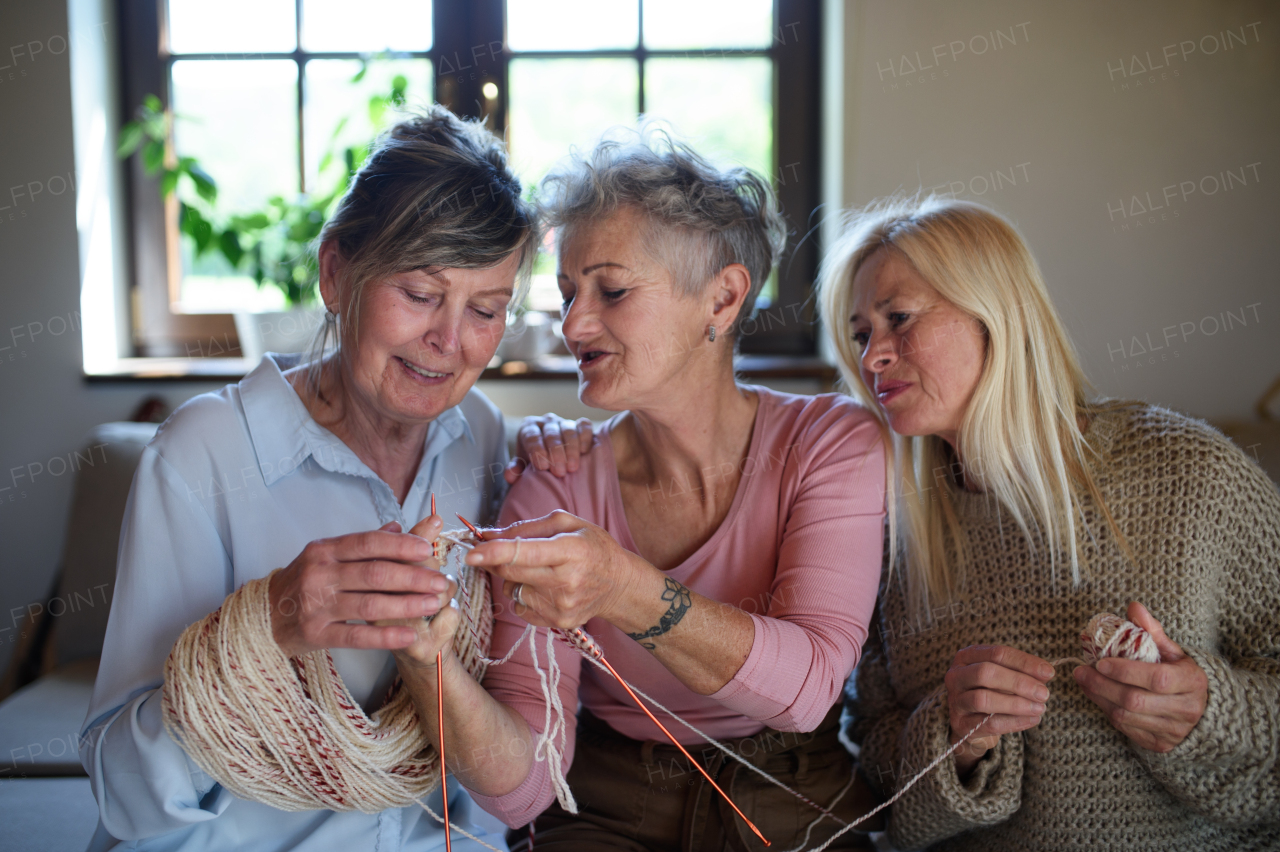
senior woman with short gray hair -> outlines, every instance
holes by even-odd
[[[858,659],[872,611],[882,551],[884,460],[875,419],[842,395],[792,396],[734,380],[734,342],[784,244],[785,229],[767,181],[743,168],[720,170],[683,144],[652,131],[605,142],[546,178],[542,202],[556,232],[564,337],[578,364],[581,400],[618,413],[598,433],[599,445],[564,479],[530,467],[511,489],[496,529],[467,558],[503,580],[491,654],[501,656],[531,624],[538,625],[537,648],[545,647],[546,627],[585,627],[624,679],[786,785],[846,821],[871,807],[836,734],[842,685]],[[759,849],[759,841],[613,679],[556,641],[562,705],[582,708],[561,760],[578,813],[553,804],[555,767],[534,756],[547,714],[538,675],[523,649],[508,664],[491,668],[482,689],[447,657],[444,674],[446,752],[458,756],[452,770],[479,803],[514,828],[531,823],[535,849]],[[723,790],[779,849],[801,842],[827,840],[841,824],[707,746],[702,737],[667,717],[667,729],[702,759]],[[434,678],[415,678],[419,707],[435,706]],[[838,841],[857,849],[868,839],[848,833]],[[433,663],[436,648],[425,642],[416,656]],[[512,832],[513,849],[529,841]]]
[[[440,490],[444,511],[493,516],[503,483],[482,473],[500,470],[507,457],[501,414],[473,385],[500,343],[508,304],[518,302],[535,244],[535,220],[497,138],[437,107],[397,125],[378,142],[320,236],[320,289],[339,348],[308,365],[270,355],[239,383],[193,399],[176,410],[142,454],[125,514],[114,600],[81,752],[102,816],[90,849],[191,850],[430,850],[446,846],[444,831],[416,804],[369,813],[317,809],[292,812],[237,797],[204,773],[162,723],[165,659],[184,628],[223,608],[226,598],[269,576],[270,632],[287,658],[326,649],[352,698],[372,715],[408,657],[392,657],[416,641],[418,632],[406,624],[373,622],[434,615],[448,601],[448,578],[418,565],[432,555],[429,541],[405,532],[430,513],[430,493]],[[449,815],[474,833],[466,793],[449,781]],[[291,776],[254,764],[259,752],[247,747],[233,758],[281,786]],[[442,526],[434,516],[413,530],[432,539]],[[243,684],[224,674],[220,689],[245,694]],[[440,812],[440,787],[426,801]],[[480,844],[458,840],[454,846],[479,851]]]

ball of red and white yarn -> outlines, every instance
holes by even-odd
[[[1115,657],[1151,663],[1161,662],[1159,651],[1151,634],[1136,624],[1109,613],[1100,613],[1092,618],[1079,637],[1087,663],[1091,665],[1106,657]]]

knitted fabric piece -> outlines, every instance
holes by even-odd
[[[1040,725],[1028,731],[1003,737],[962,783],[950,759],[904,795],[891,809],[890,838],[899,849],[980,850],[1243,850],[1280,849],[1280,495],[1258,466],[1217,432],[1198,421],[1156,407],[1136,406],[1095,416],[1085,436],[1099,455],[1091,461],[1102,494],[1138,560],[1135,566],[1124,557],[1096,507],[1087,500],[1076,528],[1081,554],[1081,584],[1073,589],[1069,565],[1058,564],[1054,578],[1042,546],[1033,554],[1010,516],[980,494],[961,493],[956,500],[975,558],[957,600],[936,605],[927,624],[912,623],[898,582],[887,582],[850,698],[850,738],[861,744],[861,770],[883,793],[891,793],[950,744],[944,677],[957,650],[973,644],[1005,644],[1050,660],[1077,654],[1080,629],[1096,612],[1124,612],[1131,599],[1142,602],[1209,677],[1207,710],[1188,738],[1164,756],[1139,748],[1114,728],[1063,668],[1049,685],[1051,696]]]

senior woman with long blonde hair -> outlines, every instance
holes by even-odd
[[[1136,850],[1277,848],[1280,830],[1280,497],[1257,465],[1208,425],[1153,405],[1092,401],[1072,347],[1027,246],[1009,222],[977,204],[934,198],[877,204],[853,217],[823,266],[821,289],[826,326],[852,393],[876,410],[891,438],[889,503],[894,557],[880,590],[879,613],[851,692],[851,738],[861,745],[861,769],[887,796],[988,717],[967,744],[892,805],[888,836],[899,849],[1052,850],[1080,847]],[[1116,612],[1152,633],[1160,662],[1108,658],[1057,678],[1050,662],[1079,655],[1078,637],[1093,615]]]
[[[286,810],[236,796],[200,768],[201,748],[186,736],[169,736],[163,715],[175,683],[165,678],[166,657],[188,625],[215,624],[229,598],[267,585],[264,637],[254,640],[254,660],[279,661],[275,695],[289,690],[291,665],[301,656],[327,649],[348,696],[370,715],[378,709],[409,657],[392,658],[419,637],[410,621],[435,614],[448,602],[449,579],[426,567],[441,520],[429,516],[433,490],[442,491],[442,511],[493,517],[503,485],[484,471],[500,471],[507,457],[501,414],[473,385],[497,348],[509,304],[520,300],[536,244],[534,211],[524,200],[500,143],[477,122],[463,122],[440,106],[398,124],[379,140],[321,233],[318,285],[327,311],[325,337],[337,336],[337,348],[326,353],[323,337],[311,366],[270,354],[239,383],[197,397],[178,408],[143,452],[126,509],[111,616],[81,752],[102,816],[90,849],[189,850],[425,850],[445,847],[446,835],[418,804],[375,808],[355,793],[344,809]],[[229,764],[282,789],[306,773],[295,766],[268,765],[259,755],[291,744],[237,742]],[[306,742],[333,770],[337,749],[323,750],[333,723],[290,703]],[[212,665],[201,674],[216,680],[218,693],[254,696],[274,713],[271,691]],[[466,793],[449,780],[450,817],[476,834]],[[199,701],[195,712],[216,714],[218,701]],[[442,783],[426,802],[440,812]],[[459,837],[457,848],[483,848]]]
[[[667,717],[666,724],[778,849],[827,839],[841,826],[812,805],[813,801],[845,822],[871,806],[837,734],[841,691],[866,636],[881,562],[884,464],[876,422],[842,395],[794,396],[734,381],[734,343],[783,245],[784,228],[767,182],[744,169],[718,170],[687,147],[654,133],[605,143],[546,179],[543,202],[556,233],[565,340],[578,363],[580,398],[588,405],[620,412],[600,429],[598,447],[564,478],[531,469],[512,487],[500,516],[505,525],[467,557],[503,579],[492,655],[511,649],[527,626],[585,627],[623,678],[811,801],[804,802],[707,747],[701,736]],[[549,713],[539,676],[523,649],[506,665],[491,668],[481,689],[448,657],[444,672],[446,753],[454,755],[453,771],[484,806],[514,828],[532,822],[538,851],[590,849],[761,849],[760,842],[613,679],[557,641],[560,701],[569,712],[581,702],[577,733],[554,768],[537,746]],[[556,774],[565,769],[578,813],[554,804]],[[414,678],[418,706],[434,707],[435,679]],[[868,845],[866,835],[847,834],[838,849]],[[433,663],[436,646],[423,642],[418,658]],[[546,631],[539,630],[534,645],[545,648]]]

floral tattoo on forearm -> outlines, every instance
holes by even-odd
[[[669,602],[669,607],[662,616],[658,624],[641,633],[628,633],[629,637],[635,640],[650,651],[655,650],[656,645],[648,640],[665,634],[680,622],[692,604],[691,595],[686,586],[669,577],[664,580],[666,586],[661,599]]]

